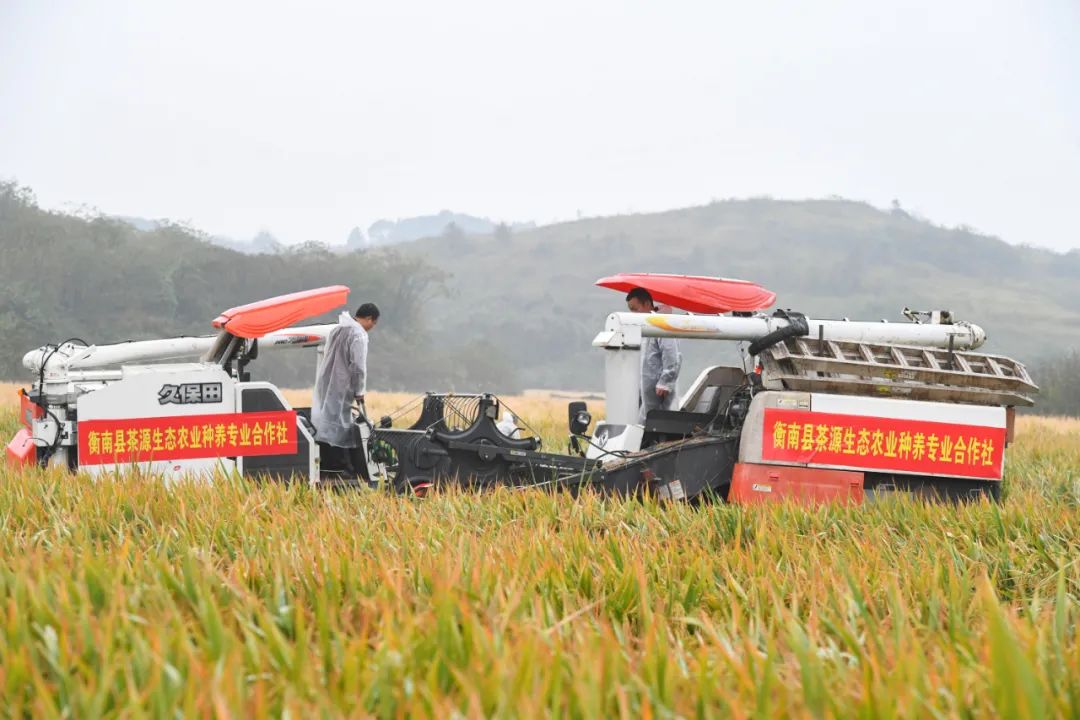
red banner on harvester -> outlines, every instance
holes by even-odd
[[[243,456],[294,454],[297,450],[297,427],[295,410],[271,412],[216,414],[106,420],[82,420],[78,424],[79,465],[86,465]]]
[[[1006,428],[818,412],[775,408],[767,408],[764,414],[762,456],[764,460],[921,474],[951,475],[998,480],[1002,474]]]

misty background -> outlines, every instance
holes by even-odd
[[[967,225],[1012,242],[1067,250],[1080,244],[1076,212],[1080,184],[1080,6],[1075,0],[831,1],[802,5],[785,2],[501,2],[213,2],[200,0],[39,2],[8,0],[0,4],[0,173],[30,186],[46,208],[89,206],[113,214],[188,221],[208,233],[246,240],[265,229],[284,242],[344,243],[352,227],[452,210],[513,222],[547,223],[584,216],[668,210],[730,197],[818,198],[837,195],[886,207],[893,201],[947,226]]]
[[[93,342],[209,331],[209,320],[225,307],[281,293],[340,281],[387,312],[371,347],[375,389],[599,389],[603,358],[588,343],[621,298],[591,281],[616,271],[685,272],[751,278],[778,292],[778,304],[821,316],[897,320],[900,307],[947,308],[989,330],[987,349],[1032,363],[1047,412],[1080,412],[1080,396],[1071,386],[1080,369],[1080,6],[1070,0],[1000,2],[790,3],[416,3],[7,2],[0,4],[0,352],[0,377],[22,378],[17,359],[29,348],[77,334]],[[287,357],[262,368],[283,385],[310,382],[310,358]],[[689,361],[683,383],[717,351],[684,342]]]

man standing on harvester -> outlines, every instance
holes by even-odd
[[[676,338],[642,338],[641,359],[640,420],[643,424],[648,412],[655,409],[670,410],[675,407],[677,382],[682,360]],[[626,297],[628,308],[632,313],[652,313],[656,310],[652,295],[644,288],[638,287],[630,291]]]
[[[338,326],[329,334],[314,390],[311,418],[316,430],[315,440],[319,443],[325,462],[324,469],[366,473],[366,463],[355,469],[351,457],[353,450],[361,445],[359,432],[353,420],[352,407],[354,400],[363,410],[367,375],[368,334],[377,324],[381,312],[374,303],[364,303],[357,309],[355,318],[347,312],[340,313]]]

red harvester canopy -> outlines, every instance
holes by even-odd
[[[220,329],[224,328],[233,335],[249,339],[258,338],[275,331],[288,327],[301,320],[322,314],[342,305],[347,301],[349,287],[338,285],[288,294],[229,309],[213,321],[213,326]]]
[[[720,314],[735,311],[748,312],[769,308],[775,301],[775,294],[752,282],[734,279],[698,276],[640,273],[621,273],[598,280],[595,284],[625,293],[637,287],[645,288],[657,303],[664,304],[690,312],[702,314]]]

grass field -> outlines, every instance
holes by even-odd
[[[899,499],[861,508],[695,508],[523,492],[443,494],[420,500],[365,493],[338,495],[220,478],[216,484],[189,482],[168,489],[152,478],[131,477],[95,483],[58,472],[0,470],[0,715],[11,717],[377,716],[766,717],[1079,717],[1080,708],[1080,421],[1023,418],[1008,460],[1006,498],[1002,504],[930,505]],[[534,395],[509,402],[557,448],[562,444],[565,403]],[[404,398],[371,396],[372,415],[386,412]],[[8,438],[15,427],[14,409],[0,406],[0,429]]]

